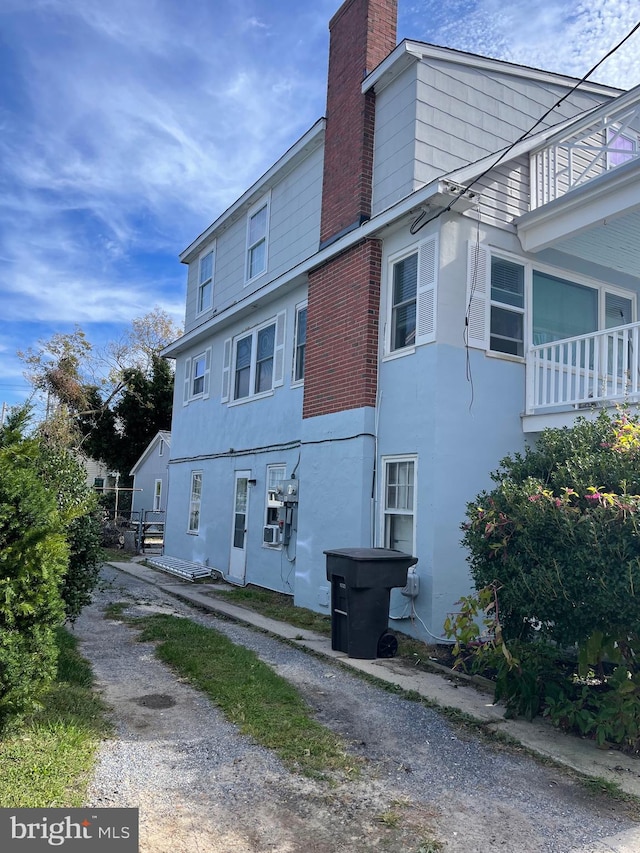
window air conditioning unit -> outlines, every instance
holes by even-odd
[[[279,544],[280,540],[280,529],[278,525],[268,525],[263,528],[263,543],[272,545]]]

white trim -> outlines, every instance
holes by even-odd
[[[295,317],[293,337],[293,346],[291,372],[291,387],[298,387],[304,385],[304,364],[301,379],[296,379],[297,358],[298,350],[298,339],[299,317],[300,313],[308,309],[308,301],[305,300],[295,305]],[[306,355],[306,331],[305,333],[305,357]],[[307,321],[308,319],[308,311],[307,313]]]
[[[162,501],[163,482],[161,478],[156,478],[154,483],[153,506],[153,511],[157,512],[161,511]],[[160,489],[157,487],[160,486]]]
[[[213,308],[213,296],[215,277],[215,268],[217,256],[216,247],[216,240],[203,250],[198,257],[197,266],[196,315],[197,318]],[[211,275],[203,282],[201,279],[201,268],[203,259],[212,254],[212,260]],[[210,285],[209,297],[208,304],[200,306],[202,288],[208,284]]]
[[[271,191],[270,191],[248,210],[246,220],[245,270],[245,285],[249,284],[268,272],[269,260],[269,243],[270,221]],[[250,237],[251,222],[254,217],[264,209],[266,209],[266,219],[264,233],[260,238],[251,242]],[[264,243],[264,267],[251,275],[250,268],[251,253]]]
[[[286,312],[280,312],[279,314],[256,326],[251,329],[245,330],[231,339],[231,355],[229,375],[228,404],[231,405],[250,401],[273,394],[275,388],[283,384],[283,376],[277,377],[276,372],[278,353],[280,358],[281,365],[285,362],[282,353],[284,346],[284,327]],[[260,332],[272,326],[274,327],[274,343],[272,357],[272,380],[271,387],[262,391],[255,391],[258,356],[257,346]],[[251,338],[251,352],[249,368],[249,393],[240,397],[236,397],[237,348],[239,342]],[[278,344],[279,336],[282,337],[282,344]]]
[[[199,535],[201,514],[202,501],[203,471],[201,470],[191,470],[190,488],[187,518],[187,533],[191,535]],[[192,528],[191,524],[192,508],[197,502],[198,520],[197,527]],[[200,491],[198,500],[194,502],[194,482],[196,477],[199,477],[200,485]]]
[[[411,515],[413,520],[412,531],[412,545],[411,554],[416,555],[417,513],[418,454],[410,454],[387,455],[381,456],[381,468],[380,487],[381,491],[379,505],[380,509],[379,528],[379,543],[384,547],[389,547],[386,542],[386,519],[388,514],[399,515]],[[387,464],[392,463],[401,463],[408,462],[413,463],[413,499],[411,511],[387,512]]]

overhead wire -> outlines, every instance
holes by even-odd
[[[640,20],[630,31],[594,65],[561,97],[538,118],[535,123],[504,149],[493,152],[490,156],[499,155],[497,159],[479,175],[464,187],[464,191],[468,191],[505,159],[514,148],[532,134],[541,123],[582,85],[586,82],[589,78],[601,65],[624,45],[640,28]],[[465,196],[463,192],[455,196],[446,207],[440,210],[428,219],[422,221],[427,212],[423,210],[414,221],[410,227],[410,233],[414,235],[425,226],[451,210],[459,198]]]

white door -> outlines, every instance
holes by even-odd
[[[246,471],[235,471],[235,479],[232,532],[230,555],[229,574],[230,579],[236,582],[244,582],[246,570],[246,537],[248,525],[248,481],[252,472]]]

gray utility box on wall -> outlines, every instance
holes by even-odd
[[[345,652],[350,658],[371,659],[383,656],[393,656],[398,647],[394,636],[387,633],[389,617],[390,589],[407,585],[407,570],[417,562],[417,558],[399,551],[382,548],[348,548],[325,551],[327,580],[331,582],[331,611],[332,649]]]

